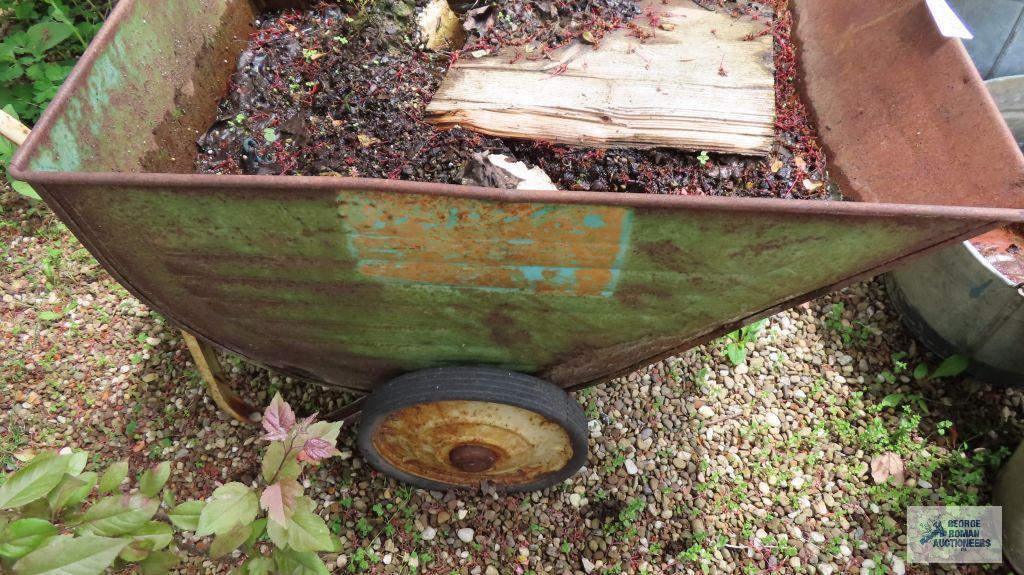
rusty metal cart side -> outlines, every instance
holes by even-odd
[[[485,479],[510,488],[539,488],[565,477],[579,466],[580,410],[559,390],[561,414],[548,413],[537,422],[513,410],[501,411],[502,432],[526,439],[550,422],[565,431],[563,456],[516,475],[517,453],[505,453],[487,437],[443,432],[480,425],[478,414],[441,403],[467,401],[484,410],[502,406],[538,412],[505,396],[538,394],[538,380],[569,390],[591,385],[728,332],[748,322],[891,268],[907,258],[1024,218],[1024,161],[959,42],[939,36],[922,0],[793,0],[805,94],[831,158],[832,174],[852,203],[573,192],[528,192],[394,181],[315,177],[215,176],[190,174],[196,135],[206,128],[259,7],[242,0],[123,0],[12,164],[13,175],[29,182],[106,268],[141,300],[199,337],[280,371],[352,390],[369,392],[400,376],[434,368],[451,375],[449,384],[433,370],[384,392],[414,396],[441,415],[421,419],[420,436],[437,435],[429,456],[406,444],[404,456],[383,457],[374,432],[400,422],[391,415],[416,406],[393,406],[377,393],[367,403],[381,414],[381,426],[364,426],[360,443],[378,467],[425,486],[471,485]],[[443,370],[457,365],[489,368],[497,388],[515,391],[498,397],[472,385],[453,395],[461,375]]]

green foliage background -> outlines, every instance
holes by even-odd
[[[30,124],[37,120],[100,27],[114,0],[0,0],[0,107],[10,106],[21,120]]]

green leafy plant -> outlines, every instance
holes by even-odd
[[[21,575],[95,575],[133,563],[144,575],[169,572],[180,560],[175,543],[175,530],[193,532],[199,537],[212,536],[208,555],[217,560],[241,548],[248,556],[235,572],[252,574],[286,573],[299,575],[328,573],[317,552],[336,550],[337,542],[324,520],[315,513],[315,502],[304,494],[299,478],[308,466],[339,454],[335,445],[342,423],[316,422],[315,416],[298,421],[290,406],[277,395],[264,413],[263,424],[269,444],[260,466],[264,486],[261,491],[234,481],[217,488],[208,500],[176,503],[170,490],[165,487],[172,468],[166,461],[140,475],[134,488],[124,484],[130,470],[127,462],[114,463],[101,474],[85,470],[89,457],[85,451],[37,454],[19,470],[3,478],[0,488],[0,572]]]
[[[747,352],[746,344],[755,342],[761,332],[766,324],[768,320],[761,320],[744,327],[737,331],[731,333],[726,336],[727,343],[725,349],[725,353],[730,362],[735,366],[741,364],[746,360]]]
[[[930,372],[928,364],[922,363],[915,368],[913,374],[916,380],[930,380],[955,377],[965,372],[969,365],[970,361],[967,357],[960,355],[952,355],[943,360],[935,370]]]
[[[696,158],[699,163],[702,167],[707,165],[710,159],[710,157],[707,151],[701,151],[697,158]]]
[[[33,123],[52,98],[91,39],[95,35],[111,5],[110,0],[83,0],[72,2],[64,0],[0,0],[0,30],[7,29],[0,42],[0,104],[9,104],[25,122]]]

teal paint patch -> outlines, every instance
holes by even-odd
[[[530,214],[530,218],[535,219],[540,219],[554,211],[554,208],[550,206],[546,206]]]
[[[585,216],[584,221],[584,225],[590,228],[596,229],[601,228],[606,226],[606,224],[601,216],[596,214],[593,214]]]
[[[576,274],[577,268],[559,267],[527,266],[519,266],[519,270],[528,281],[536,283],[546,282],[561,287],[570,287],[576,285]]]
[[[510,239],[506,242],[512,245],[531,245],[535,243],[533,239]]]
[[[602,296],[607,297],[613,297],[621,277],[621,271],[627,265],[632,239],[634,213],[632,209],[629,209],[622,218],[621,231],[619,241],[619,249],[613,266],[611,270],[611,278],[606,289],[602,292]]]

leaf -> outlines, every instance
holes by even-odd
[[[375,137],[370,136],[365,134],[358,134],[357,138],[361,147],[366,148],[381,142],[381,140]]]
[[[961,355],[952,355],[944,360],[935,370],[928,379],[938,379],[957,376],[963,373],[967,368],[970,362],[969,358]]]
[[[726,354],[731,363],[735,366],[744,362],[746,358],[746,348],[743,344],[737,343],[731,343],[726,346]]]
[[[263,129],[263,134],[264,138],[267,143],[271,143],[275,142],[280,138],[274,128],[268,127]]]
[[[51,452],[38,455],[27,465],[7,478],[6,482],[0,486],[0,509],[20,507],[43,497],[59,484],[63,478],[68,465],[68,457]]]
[[[206,504],[204,501],[186,501],[173,508],[168,514],[168,517],[173,524],[180,529],[188,531],[195,531],[198,527],[200,515]]]
[[[20,558],[31,552],[50,537],[58,533],[58,529],[46,520],[34,518],[28,518],[15,521],[6,527],[0,534],[0,556],[12,559]]]
[[[230,553],[242,545],[249,537],[252,531],[251,525],[243,525],[239,524],[230,530],[215,537],[210,547],[210,558],[217,559]]]
[[[273,555],[277,568],[276,575],[327,575],[329,571],[315,552],[299,552],[288,549],[276,549]]]
[[[146,471],[141,475],[139,486],[139,490],[141,494],[147,497],[153,497],[157,496],[169,478],[170,474],[170,462],[165,461],[154,468]]]
[[[919,363],[916,367],[913,373],[913,377],[918,380],[924,379],[928,374],[928,366],[924,363]]]
[[[181,558],[175,553],[164,551],[157,551],[152,553],[145,559],[139,563],[143,575],[164,575],[168,573],[180,562]]]
[[[81,518],[74,531],[79,534],[91,533],[97,535],[112,537],[121,536],[139,529],[153,517],[159,508],[159,501],[138,496],[129,497],[120,495],[116,495],[103,498],[89,508]]]
[[[318,422],[309,426],[307,432],[309,436],[321,439],[332,446],[336,445],[338,436],[344,422]]]
[[[108,467],[99,481],[98,490],[100,494],[104,494],[111,493],[117,490],[120,485],[128,475],[129,469],[128,461],[121,461],[115,463]]]
[[[270,575],[270,574],[274,568],[274,563],[269,557],[257,557],[249,560],[244,564],[247,575]]]
[[[279,548],[285,548],[288,544],[288,534],[287,527],[274,521],[268,521],[266,525],[267,534],[274,545]]]
[[[86,499],[97,482],[97,475],[93,472],[87,472],[75,477],[66,475],[58,486],[48,494],[47,499],[52,513],[58,513],[65,508],[76,505]]]
[[[114,561],[123,548],[129,544],[127,540],[89,535],[75,538],[68,537],[55,539],[51,544],[36,550],[19,560],[14,566],[14,573],[18,575],[98,575],[104,572]]]
[[[264,481],[269,482],[273,481],[276,473],[284,460],[285,452],[284,445],[279,442],[272,442],[268,447],[263,457],[261,465],[261,471]]]
[[[252,529],[250,535],[242,548],[247,549],[251,549],[266,531],[268,521],[265,517],[252,522]]]
[[[129,563],[140,562],[146,558],[152,551],[152,542],[145,540],[131,540],[128,545],[120,552],[119,557],[122,560]]]
[[[255,518],[258,511],[259,501],[252,489],[238,482],[232,482],[220,487],[214,492],[212,500],[206,504],[200,515],[196,535],[201,537],[216,533],[220,534],[231,530],[235,525],[251,523]]]
[[[874,457],[871,461],[871,476],[875,483],[880,485],[886,483],[891,477],[896,485],[902,485],[905,480],[905,467],[903,462],[898,454],[891,452],[886,452]]]
[[[51,311],[45,310],[38,312],[37,317],[41,320],[50,322],[59,320],[64,314]]]
[[[67,456],[68,460],[66,473],[67,473],[73,476],[77,476],[83,472],[88,462],[89,452],[81,451],[76,451]]]
[[[260,507],[266,510],[270,519],[282,525],[287,525],[287,521],[291,518],[295,511],[296,498],[302,496],[303,490],[301,484],[294,480],[282,480],[267,487],[263,492],[260,499]]]
[[[287,523],[288,546],[297,551],[334,551],[334,541],[329,529],[323,519],[313,513],[303,509],[298,509]]]
[[[173,539],[173,530],[170,525],[159,521],[150,521],[130,535],[136,540],[147,541],[151,543],[151,549],[156,550],[160,550],[168,546]]]
[[[296,420],[294,412],[288,403],[284,401],[280,394],[281,393],[277,393],[270,404],[266,409],[263,416],[262,424],[267,433],[265,439],[273,441],[286,439],[288,433],[294,425]]]
[[[74,27],[62,22],[58,22],[53,20],[45,20],[29,28],[26,32],[26,41],[25,48],[36,56],[40,56],[52,48],[56,46],[71,36],[75,31]]]
[[[884,397],[880,403],[880,408],[892,407],[896,407],[902,403],[904,399],[904,394],[900,393],[894,393],[888,395]]]

